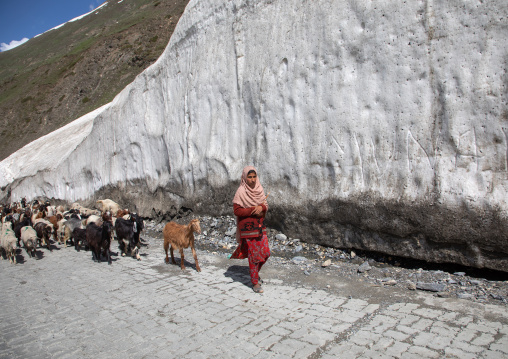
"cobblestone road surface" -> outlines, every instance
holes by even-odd
[[[269,260],[263,271],[265,294],[254,294],[249,285],[247,261],[228,260],[224,255],[198,251],[202,273],[196,272],[190,250],[185,250],[187,270],[182,272],[178,266],[163,264],[162,239],[143,236],[148,245],[142,248],[142,261],[116,256],[112,264],[92,262],[91,253],[53,245],[53,252],[38,249],[38,259],[30,258],[18,249],[19,264],[13,265],[6,260],[0,261],[1,304],[0,311],[0,358],[365,358],[508,358],[508,311],[506,306],[472,303],[464,300],[436,298],[430,293],[397,293],[389,288],[373,288],[361,283],[342,283],[340,276],[307,277],[305,281],[296,280],[301,270],[278,266]],[[311,284],[315,281],[333,285],[317,287]]]

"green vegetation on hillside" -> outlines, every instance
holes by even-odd
[[[30,142],[109,102],[142,71],[158,59],[165,48],[176,25],[189,0],[164,1],[144,0],[125,0],[121,2],[111,1],[105,6],[79,20],[67,23],[59,28],[44,33],[16,48],[0,54],[0,113],[2,113],[0,139],[0,160]]]

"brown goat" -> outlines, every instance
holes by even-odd
[[[32,212],[32,223],[36,223],[34,222],[38,219],[42,219],[46,217],[46,213],[43,211]]]
[[[120,218],[130,213],[128,209],[121,209],[117,211],[116,216],[118,218]]]
[[[107,212],[102,213],[101,217],[103,221],[107,221],[112,222],[112,215],[110,211],[105,211]]]
[[[183,249],[186,248],[191,247],[192,253],[195,261],[196,269],[199,273],[201,271],[194,246],[194,232],[201,233],[200,224],[199,219],[192,219],[188,225],[182,225],[172,222],[167,223],[163,230],[164,240],[164,248],[166,255],[165,263],[169,264],[168,249],[170,249],[172,263],[176,264],[173,253],[174,249],[180,250],[181,260],[181,269],[185,270],[184,261],[184,256]]]
[[[58,213],[57,214],[46,218],[53,226],[54,231],[53,232],[54,240],[57,241],[58,239],[58,232],[59,226],[58,222],[63,218],[62,214]]]

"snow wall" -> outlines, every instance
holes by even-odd
[[[256,165],[265,191],[270,192],[268,224],[296,239],[338,247],[375,251],[407,257],[508,271],[508,88],[508,3],[504,0],[405,1],[337,0],[191,0],[161,58],[107,105],[24,147],[0,163],[1,198],[5,201],[39,198],[50,198],[93,205],[96,199],[108,197],[148,217],[160,216],[187,206],[197,214],[217,215],[232,214],[232,200],[244,165]]]

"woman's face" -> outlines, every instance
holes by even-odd
[[[257,174],[255,172],[251,172],[247,175],[247,179],[246,182],[248,186],[252,189],[255,187],[257,178]]]

